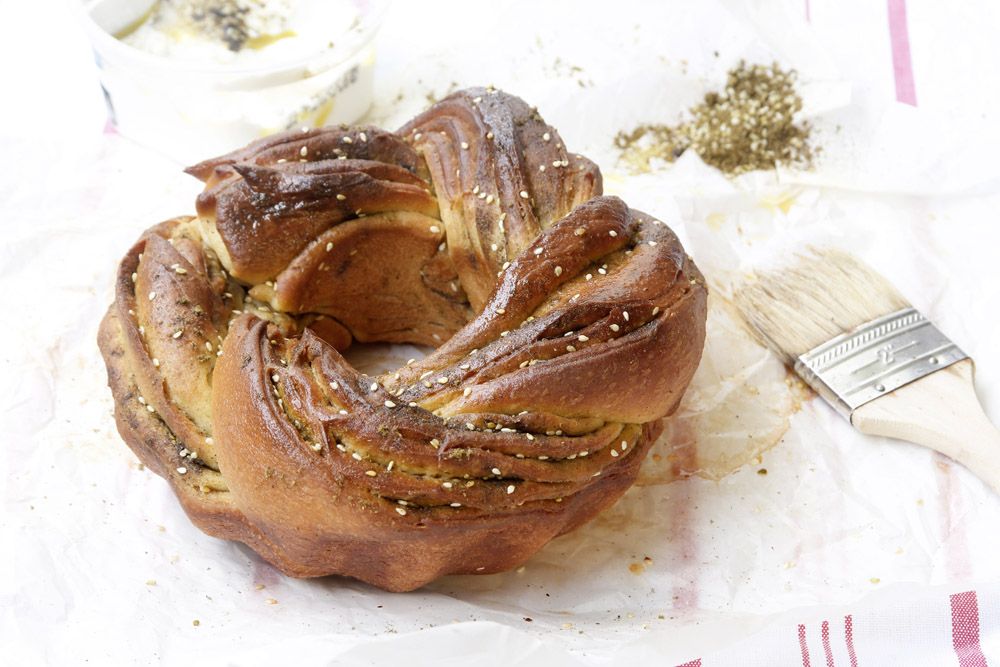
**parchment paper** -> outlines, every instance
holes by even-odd
[[[418,592],[396,596],[341,578],[287,580],[243,546],[206,537],[190,524],[163,481],[140,466],[113,429],[111,400],[95,341],[117,261],[141,230],[165,217],[190,212],[199,185],[167,160],[102,129],[101,101],[82,36],[47,3],[5,3],[29,25],[44,25],[60,45],[7,27],[9,90],[35,90],[31,109],[11,105],[2,124],[0,285],[5,296],[0,425],[0,639],[8,664],[289,664],[540,664],[672,664],[738,641],[801,608],[908,598],[932,587],[1000,581],[1000,500],[965,470],[919,447],[859,435],[788,376],[784,368],[746,335],[727,302],[733,281],[807,243],[829,243],[854,252],[876,266],[979,363],[978,387],[988,414],[1000,421],[1000,272],[996,262],[1000,86],[983,79],[1000,57],[993,34],[997,10],[980,2],[963,9],[911,4],[909,22],[919,107],[895,102],[883,4],[812,0],[808,22],[800,2],[713,1],[695,3],[396,3],[380,36],[376,103],[367,120],[392,128],[454,87],[492,83],[535,103],[571,147],[602,165],[607,190],[676,229],[714,288],[705,359],[683,405],[645,465],[639,485],[595,521],[547,546],[520,571],[482,577],[448,577]],[[741,58],[797,67],[824,157],[811,173],[757,173],[730,181],[689,154],[648,174],[632,174],[619,164],[612,136],[641,122],[673,122]],[[374,350],[363,363],[380,363],[404,350]]]

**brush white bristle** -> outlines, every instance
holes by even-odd
[[[798,256],[795,263],[788,267],[756,276],[736,293],[736,304],[747,322],[769,347],[791,365],[796,357],[828,341],[865,323],[910,306],[907,302],[887,280],[867,265],[846,253],[831,249],[811,249],[810,254]]]

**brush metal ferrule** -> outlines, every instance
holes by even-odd
[[[966,358],[966,354],[920,313],[912,308],[907,308],[868,322],[801,355],[796,359],[794,368],[806,383],[849,420],[855,409],[896,389]]]

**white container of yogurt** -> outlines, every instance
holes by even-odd
[[[354,122],[371,107],[374,54],[373,41],[388,0],[76,0],[93,47],[111,119],[121,134],[186,164],[232,150],[260,137],[289,128]]]

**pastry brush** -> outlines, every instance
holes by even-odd
[[[933,324],[909,304],[883,276],[849,254],[834,250],[812,250],[811,255],[800,256],[792,266],[755,276],[736,293],[736,304],[753,331],[824,399],[862,433],[900,439],[923,445],[956,460],[1000,493],[1000,433],[986,416],[975,394],[973,361]]]

